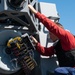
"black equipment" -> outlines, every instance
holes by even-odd
[[[34,47],[30,38],[28,34],[26,34],[22,37],[18,37],[12,38],[8,41],[7,46],[8,48],[6,49],[11,51],[9,52],[11,57],[12,55],[14,58],[12,60],[15,58],[20,66],[21,67],[23,68],[24,72],[28,75],[30,74],[33,69],[37,66],[37,64],[34,58],[34,54],[33,50],[35,50],[35,47]]]
[[[22,9],[24,7],[25,1],[26,0],[7,0],[8,5],[12,8],[15,9]]]

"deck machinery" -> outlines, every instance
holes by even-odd
[[[32,43],[33,42],[30,38],[31,35],[35,37],[43,46],[48,46],[49,41],[48,37],[47,33],[48,35],[48,30],[43,26],[35,16],[28,8],[28,4],[30,4],[38,11],[46,15],[48,18],[53,20],[54,21],[59,21],[59,16],[56,10],[56,8],[55,4],[51,4],[47,3],[39,2],[36,0],[0,0],[0,74],[3,75],[22,75],[20,74],[29,75],[46,75],[48,74],[49,68],[47,68],[45,67],[49,65],[44,65],[45,61],[46,62],[45,58],[38,53],[35,47]],[[48,11],[47,8],[48,6],[50,6],[50,11],[51,9],[53,10],[49,12],[45,12]],[[27,63],[25,63],[29,60],[25,60],[27,56],[31,60]],[[19,53],[20,54],[16,56],[17,52],[15,55],[15,53],[13,53],[18,51]],[[28,67],[32,65],[33,64],[35,64],[35,66],[30,68]],[[52,60],[48,58],[47,60],[52,61]],[[45,40],[45,42],[43,42],[43,40],[44,38]],[[30,62],[31,62],[33,63],[29,65]],[[28,70],[28,72],[30,71],[31,73],[27,73]],[[54,61],[55,60],[54,58],[56,57],[53,57]],[[56,66],[52,69],[53,70]],[[25,52],[26,50],[27,52],[27,53]],[[43,68],[44,66],[45,68],[45,69]],[[23,44],[23,48],[22,46]],[[43,36],[43,39],[42,38]],[[21,62],[22,61],[24,62]]]

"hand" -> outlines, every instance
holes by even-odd
[[[38,42],[33,36],[30,36],[30,37],[33,42],[34,46],[36,46]]]
[[[37,12],[36,8],[35,10],[33,6],[29,4],[28,7],[35,15]]]

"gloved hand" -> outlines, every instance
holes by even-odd
[[[37,11],[33,6],[29,4],[28,7],[35,15],[37,12]]]
[[[35,47],[37,45],[38,41],[32,36],[30,36],[31,39]]]

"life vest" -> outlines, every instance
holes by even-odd
[[[56,44],[55,46],[54,44],[54,47],[57,57],[59,64],[60,67],[75,67],[75,49],[67,51],[63,50],[61,44],[59,40]]]

